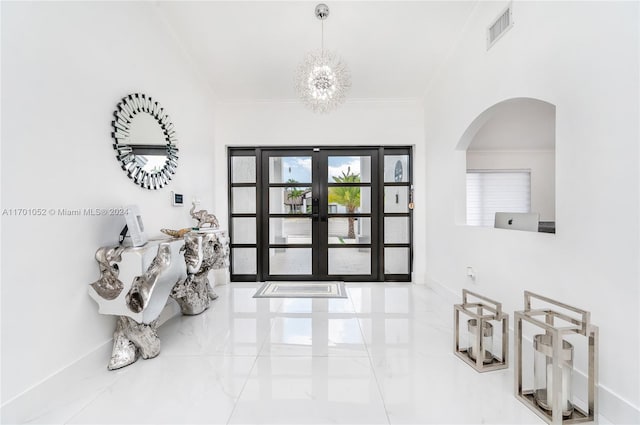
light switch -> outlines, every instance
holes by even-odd
[[[172,197],[172,205],[175,206],[183,206],[184,204],[184,198],[183,194],[177,193],[172,191],[171,193]]]

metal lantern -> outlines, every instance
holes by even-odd
[[[463,289],[462,294],[463,302],[454,306],[454,353],[479,372],[508,368],[508,315],[503,313],[501,303]],[[461,340],[460,327],[460,312],[468,317],[465,327],[467,331],[466,337]],[[494,346],[494,330],[498,326],[502,335],[502,343],[498,350]],[[476,299],[473,303],[468,300],[470,296]]]
[[[553,391],[553,355],[552,336],[545,334],[539,334],[534,336],[534,399],[538,405],[547,411],[552,411],[554,394],[555,396],[557,391]],[[573,346],[564,339],[562,342],[561,361],[562,379],[561,403],[563,417],[571,415],[573,408],[571,401],[571,388],[573,364]]]
[[[516,397],[524,403],[549,424],[577,423],[593,421],[596,414],[596,396],[598,328],[590,323],[590,313],[545,297],[525,291],[524,296],[525,311],[515,312],[515,377]],[[572,334],[579,334],[588,338],[588,365],[587,412],[574,405],[572,394],[572,384],[574,353],[574,346],[563,337]],[[542,332],[533,336],[533,348],[534,354],[533,375],[534,389],[523,390],[523,369],[522,364],[523,342],[522,321],[538,326]],[[531,299],[535,299],[565,311],[561,312],[549,308],[531,309]]]

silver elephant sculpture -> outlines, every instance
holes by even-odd
[[[207,224],[212,228],[219,228],[219,224],[218,220],[215,215],[207,212],[207,210],[203,210],[195,211],[196,202],[194,201],[190,210],[190,214],[194,219],[198,221],[197,227],[203,227]]]

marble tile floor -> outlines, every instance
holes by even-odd
[[[172,318],[158,329],[163,348],[156,359],[143,360],[117,371],[106,370],[111,347],[106,345],[4,407],[1,412],[2,423],[95,424],[418,424],[465,423],[539,424],[543,422],[513,396],[513,369],[479,374],[452,354],[452,331],[453,307],[425,285],[368,283],[347,284],[349,299],[252,299],[259,284],[233,284],[215,287],[219,297],[208,311],[198,316],[181,316]]]

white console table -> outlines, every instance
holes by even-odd
[[[118,316],[111,359],[108,366],[110,370],[121,368],[135,362],[140,355],[145,359],[157,356],[160,351],[160,341],[157,335],[157,321],[170,297],[177,301],[183,314],[194,315],[203,312],[217,296],[208,280],[208,274],[211,269],[223,271],[228,267],[229,239],[225,230],[206,229],[187,233],[183,238],[168,238],[153,240],[141,247],[112,246],[99,248],[95,255],[102,277],[88,286],[88,293],[98,303],[99,313]]]

